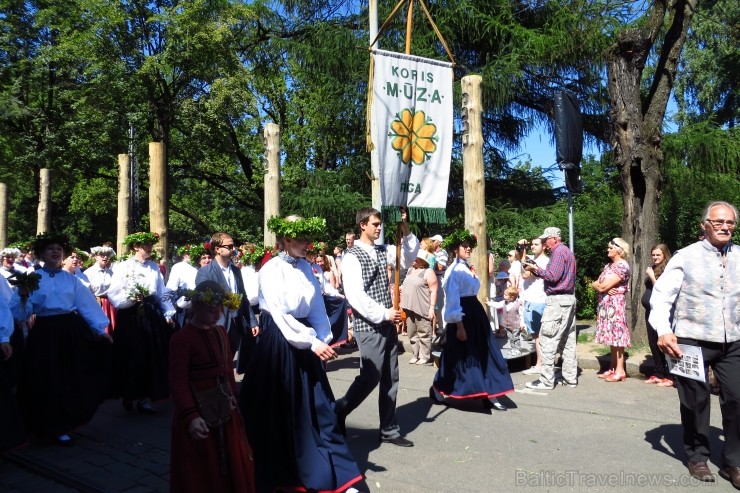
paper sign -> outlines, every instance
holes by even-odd
[[[677,359],[667,356],[667,360],[669,368],[671,374],[677,375],[703,382],[706,381],[702,351],[700,347],[691,345],[677,344],[683,354],[681,358]]]

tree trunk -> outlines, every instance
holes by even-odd
[[[627,305],[628,323],[633,330],[633,342],[646,343],[644,311],[640,299],[644,290],[645,270],[651,263],[650,251],[658,236],[660,198],[662,186],[661,173],[663,164],[662,139],[662,126],[678,65],[679,58],[698,0],[679,0],[669,6],[663,1],[655,1],[646,15],[645,27],[638,29],[628,29],[620,33],[607,55],[609,81],[611,141],[622,184],[624,213],[622,220],[622,236],[632,248],[631,263],[630,294]],[[659,48],[657,64],[650,76],[650,89],[646,92],[640,91],[645,87],[643,79],[645,64],[656,43],[657,36],[665,28],[665,34]]]
[[[118,154],[119,172],[118,205],[116,251],[120,256],[125,252],[126,248],[124,242],[125,237],[130,234],[129,227],[130,212],[129,208],[130,198],[130,158],[128,154]]]
[[[8,210],[8,191],[6,183],[0,183],[0,249],[4,249],[7,245],[7,232]]]
[[[47,233],[51,233],[51,183],[50,170],[47,168],[41,168],[40,173],[39,202],[38,206],[36,234]]]
[[[169,238],[167,198],[167,186],[166,147],[164,143],[160,142],[149,142],[150,169],[149,208],[150,218],[150,231],[160,235],[159,241],[154,247],[160,255],[166,262],[169,272]]]
[[[267,223],[272,216],[280,216],[280,126],[273,123],[269,123],[265,125],[263,137],[265,148],[264,202],[264,232],[263,237],[264,245],[272,247],[276,242],[276,235],[268,229]]]
[[[478,246],[474,249],[470,260],[482,284],[477,297],[482,303],[486,302],[489,295],[488,290],[488,256],[486,246],[486,233],[485,193],[484,168],[482,150],[483,141],[481,116],[482,112],[481,91],[482,77],[477,75],[464,76],[461,81],[462,97],[463,132],[463,172],[465,227],[476,235],[478,239]]]

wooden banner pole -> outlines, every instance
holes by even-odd
[[[408,12],[407,12],[406,35],[405,54],[410,55],[411,53],[412,28],[413,6],[414,0],[409,0]]]

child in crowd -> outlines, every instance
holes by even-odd
[[[495,296],[493,296],[495,302],[502,302],[504,299],[504,293],[506,288],[510,286],[509,271],[511,265],[509,261],[504,259],[499,262],[496,274],[494,279],[495,287]],[[506,338],[507,334],[506,329],[499,323],[495,334],[497,338]],[[499,322],[502,317],[503,309],[503,305],[498,308],[493,308],[497,311],[494,315]]]
[[[504,289],[503,300],[489,302],[490,306],[496,308],[499,319],[499,328],[505,330],[509,341],[509,356],[518,356],[521,352],[521,332],[520,330],[521,322],[519,310],[520,306],[519,293],[517,288],[510,286]]]

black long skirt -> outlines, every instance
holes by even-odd
[[[90,421],[105,397],[110,375],[110,344],[92,331],[82,317],[75,312],[68,314],[37,318],[28,334],[17,392],[18,401],[28,430],[37,434],[55,436],[68,432]]]
[[[455,323],[446,324],[446,343],[440,358],[440,366],[434,378],[434,387],[442,396],[454,399],[489,398],[500,396],[514,391],[513,383],[505,360],[489,324],[487,314],[476,297],[464,297],[460,300],[464,316],[462,321],[466,331],[467,339],[464,343],[457,339],[457,327]]]
[[[328,318],[331,326],[332,335],[331,346],[336,346],[344,342],[348,339],[348,316],[347,311],[349,306],[345,298],[325,295],[323,297]]]
[[[114,396],[119,396],[129,400],[141,398],[149,398],[153,400],[161,400],[169,397],[168,373],[168,357],[169,341],[173,331],[164,318],[155,297],[150,296],[130,307],[117,311],[116,328],[113,333],[113,370]]]
[[[9,367],[11,364],[7,362],[0,356],[0,454],[12,449],[24,442],[25,438],[25,430],[21,414],[16,401],[16,397],[12,389]],[[15,358],[15,352],[11,359]]]
[[[347,446],[345,439],[338,430],[334,408],[335,400],[320,359],[308,349],[299,350],[289,344],[267,311],[261,314],[261,333],[243,380],[240,396],[240,409],[244,418],[248,440],[253,450],[257,492],[298,491],[338,492],[361,480],[362,476]]]

